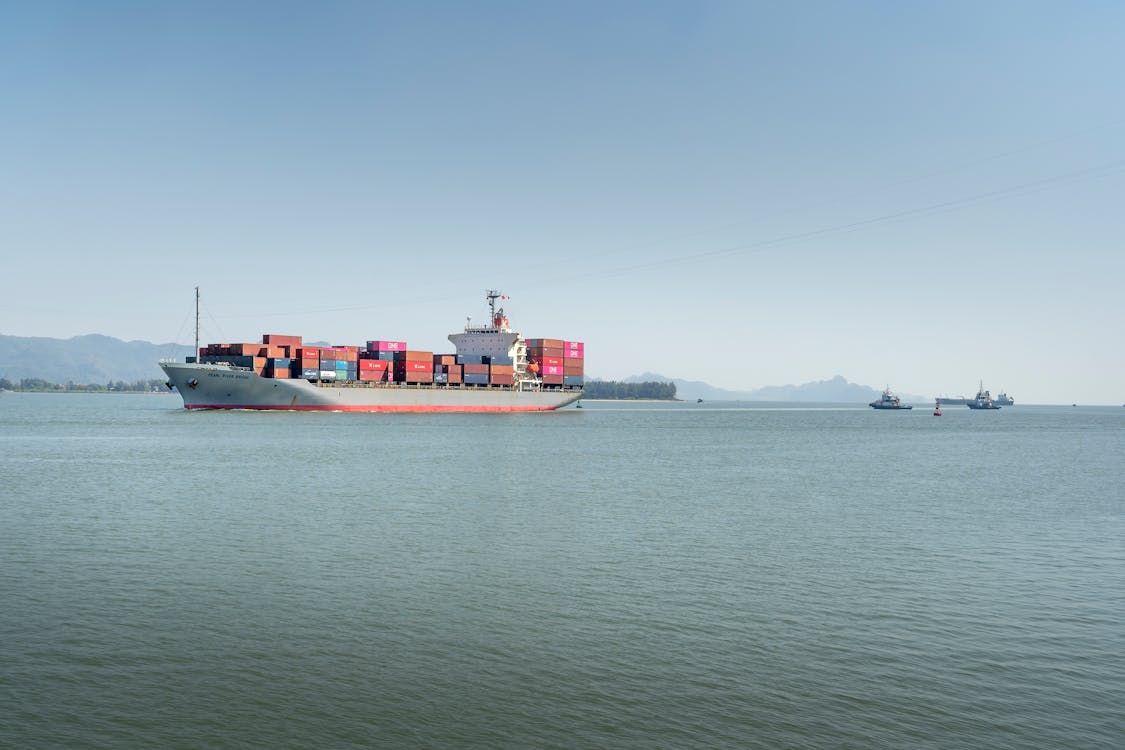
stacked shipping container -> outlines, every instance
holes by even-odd
[[[235,366],[249,368],[262,377],[319,380],[404,383],[413,384],[465,384],[483,386],[511,386],[515,376],[514,363],[510,357],[467,356],[408,349],[405,341],[369,340],[364,348],[353,346],[313,347],[302,345],[302,337],[266,334],[259,343],[210,344],[200,348],[197,361],[204,363],[225,362]],[[530,371],[538,373],[543,383],[552,386],[581,387],[583,383],[584,347],[582,343],[553,339],[528,339],[526,343]]]
[[[540,339],[527,339],[527,355],[529,364],[535,364],[544,384],[580,387],[584,382],[584,344],[581,342],[542,338]]]

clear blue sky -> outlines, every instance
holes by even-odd
[[[445,335],[482,316],[485,288],[503,289],[514,325],[527,335],[584,340],[592,375],[613,379],[649,371],[740,389],[832,377],[922,394],[971,392],[979,380],[1026,403],[1125,403],[1125,192],[1125,4],[1114,2],[760,3],[755,2],[137,2],[7,3],[0,7],[0,334],[61,337],[97,332],[125,339],[190,342],[193,286],[202,286],[204,341],[253,340],[266,331],[345,343],[392,337],[424,349],[449,350]]]

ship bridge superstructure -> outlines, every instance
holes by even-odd
[[[471,322],[466,325],[463,333],[450,334],[447,338],[455,346],[458,357],[467,359],[484,358],[491,364],[513,365],[516,382],[528,379],[530,375],[527,370],[527,352],[525,340],[519,332],[513,331],[502,307],[496,307],[496,301],[508,298],[495,290],[488,290],[486,298],[489,304],[489,316],[490,324],[473,326]]]

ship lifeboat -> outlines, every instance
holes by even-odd
[[[535,374],[539,372],[539,366],[537,362],[532,362],[527,365],[527,370],[532,373]]]

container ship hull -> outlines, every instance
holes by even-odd
[[[578,401],[584,395],[582,390],[510,386],[490,386],[352,382],[340,383],[317,382],[296,378],[267,378],[247,369],[220,364],[177,363],[161,362],[161,366],[168,378],[168,382],[180,392],[186,409],[200,409],[362,412],[507,412],[555,410]]]

